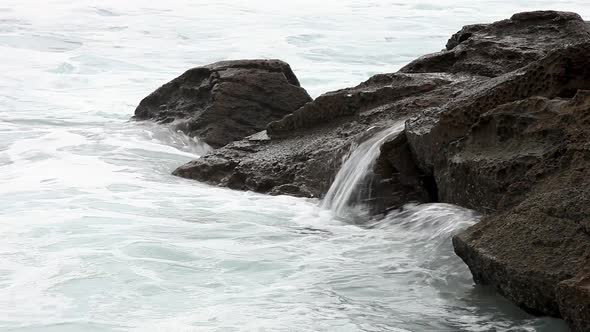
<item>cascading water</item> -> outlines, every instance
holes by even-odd
[[[340,169],[322,204],[323,207],[331,209],[334,215],[338,217],[345,218],[351,214],[351,208],[359,203],[354,197],[360,186],[366,182],[370,176],[373,167],[380,153],[380,148],[384,142],[396,136],[401,133],[404,127],[404,122],[400,121],[376,134],[362,143],[355,149],[351,153]]]

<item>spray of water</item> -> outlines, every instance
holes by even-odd
[[[376,134],[362,143],[354,150],[351,153],[340,169],[322,204],[324,208],[331,209],[334,215],[338,217],[345,218],[351,213],[351,207],[360,203],[352,198],[358,190],[369,178],[374,165],[380,153],[380,148],[383,143],[401,133],[404,127],[404,122],[400,121]]]

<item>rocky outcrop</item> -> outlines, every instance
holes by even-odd
[[[360,115],[369,114],[381,115],[385,113],[395,113],[401,116],[410,114],[421,108],[440,104],[454,93],[460,91],[459,86],[464,86],[467,81],[478,81],[470,77],[459,75],[450,75],[442,73],[409,74],[403,73],[378,74],[354,88],[344,89],[324,94],[315,100],[278,121],[271,122],[266,129],[270,137],[277,138],[293,135],[295,131],[307,128],[322,126],[342,118],[348,117],[348,122],[354,122],[354,118]],[[457,83],[446,89],[440,89],[452,83]],[[390,107],[384,110],[383,107]]]
[[[549,11],[535,11],[515,14],[509,19],[489,24],[468,25],[451,37],[446,46],[446,50],[421,57],[401,69],[402,72],[432,72],[463,73],[494,77],[516,70],[542,57],[555,48],[556,44],[576,42],[581,38],[590,36],[585,23],[580,16],[574,13]]]
[[[454,94],[477,83],[477,79],[460,75],[395,73],[378,75],[356,87],[328,93],[320,96],[280,121],[270,123],[267,131],[244,140],[233,143],[180,167],[174,171],[175,175],[236,189],[275,194],[286,194],[305,197],[322,197],[328,190],[346,154],[365,137],[367,130],[375,126],[382,127],[404,119],[426,107],[433,107],[443,104]],[[411,200],[406,197],[403,201]]]
[[[302,197],[317,197],[328,190],[330,183],[330,178],[337,172],[340,162],[335,156],[342,155],[350,142],[345,133],[335,126],[323,132],[305,133],[298,137],[286,138],[278,142],[270,140],[264,131],[244,140],[235,142],[182,166],[175,170],[173,174],[179,176],[240,190],[248,190],[271,194],[287,194]]]
[[[590,114],[590,68],[588,28],[578,19],[579,32],[570,34],[568,44],[553,45],[553,50],[527,65],[487,80],[479,87],[466,91],[443,107],[429,110],[407,122],[405,131],[416,162],[425,174],[435,179],[439,201],[457,204],[486,213],[481,222],[453,238],[454,250],[468,265],[477,283],[492,285],[503,295],[529,312],[566,318],[575,331],[586,331],[588,300],[583,297],[584,282],[574,278],[590,263],[590,236],[587,225],[590,218],[590,196],[588,178],[590,135],[588,128]],[[547,15],[543,12],[538,20],[531,20],[537,24]],[[536,14],[526,13],[529,18]]]
[[[537,167],[545,155],[560,149],[564,143],[563,132],[557,130],[570,125],[560,126],[551,122],[562,107],[574,107],[564,105],[579,89],[590,88],[590,59],[586,56],[590,50],[590,43],[582,43],[554,51],[544,58],[521,69],[491,80],[481,90],[467,93],[469,99],[441,114],[436,124],[425,134],[418,139],[414,134],[415,129],[410,121],[408,132],[413,147],[418,151],[430,149],[441,151],[441,147],[445,147],[445,154],[416,155],[426,165],[433,161],[433,172],[438,181],[440,200],[480,210],[485,209],[500,210],[511,205],[504,200],[503,206],[497,207],[502,198],[495,193],[502,194],[510,183],[524,183],[524,170],[517,167],[507,168],[516,158],[527,159],[525,167]],[[484,163],[491,162],[495,167],[502,158],[513,158],[504,162],[505,169],[491,169]],[[547,126],[544,131],[524,132],[528,125]],[[580,103],[585,97],[580,91],[575,100]],[[539,177],[528,178],[528,183],[538,182]],[[526,188],[522,186],[514,190],[521,193]],[[482,180],[486,179],[486,183],[468,183]],[[466,188],[458,193],[456,188]],[[420,147],[425,141],[428,147]]]
[[[471,127],[483,113],[497,106],[526,98],[531,96],[560,97],[568,98],[573,96],[579,88],[583,88],[587,85],[588,66],[585,57],[588,47],[583,41],[590,40],[583,30],[578,36],[577,42],[574,46],[560,45],[554,45],[557,49],[541,59],[517,70],[485,81],[475,88],[467,90],[451,100],[442,108],[428,110],[408,122],[406,133],[421,167],[430,170],[434,168],[434,159],[442,149],[450,143],[467,135]]]
[[[174,123],[176,127],[191,136],[198,137],[212,147],[221,147],[233,141],[238,140],[264,129],[269,122],[277,120],[294,111],[312,99],[302,87],[287,63],[277,60],[240,60],[238,61],[224,61],[188,70],[182,75],[159,88],[141,101],[135,112],[134,118],[138,120],[153,120],[163,123]]]
[[[453,238],[454,250],[468,265],[477,283],[492,285],[503,295],[529,312],[565,318],[575,331],[588,331],[590,244],[590,52],[590,27],[574,13],[543,11],[516,14],[512,18],[495,23],[466,26],[448,41],[446,50],[417,59],[396,73],[377,75],[355,87],[327,93],[268,124],[266,130],[227,145],[176,169],[175,175],[236,189],[308,197],[322,197],[328,190],[343,160],[351,150],[375,130],[405,121],[405,131],[383,144],[373,171],[374,175],[363,189],[375,214],[411,202],[441,201],[469,207],[485,214],[481,222]]]
[[[379,206],[393,208],[400,206],[409,201],[425,202],[439,199],[434,170],[435,156],[452,141],[465,136],[480,114],[498,105],[538,94],[549,96],[566,95],[576,89],[575,81],[570,89],[558,83],[564,79],[558,70],[566,70],[568,75],[577,69],[565,69],[564,58],[557,55],[546,61],[555,71],[529,70],[521,73],[513,70],[535,63],[553,49],[561,49],[563,44],[579,42],[590,36],[586,25],[577,14],[556,12],[535,12],[514,15],[511,19],[491,24],[465,27],[448,41],[449,52],[455,54],[452,67],[444,61],[445,55],[436,54],[417,60],[397,73],[377,75],[355,87],[326,93],[281,119],[269,123],[265,133],[228,145],[177,169],[173,174],[231,188],[276,194],[287,194],[309,197],[321,197],[326,193],[341,163],[343,156],[362,139],[365,131],[374,126],[382,126],[420,114],[409,121],[403,136],[407,165],[402,166],[385,152],[378,162],[377,178],[371,195]],[[493,66],[493,70],[476,70],[475,62],[485,66]],[[416,65],[428,57],[434,66]]]
[[[590,214],[590,149],[590,91],[580,90],[574,98],[568,100],[537,97],[503,105],[484,114],[466,139],[449,148],[448,167],[454,171],[443,173],[458,182],[450,186],[456,190],[463,189],[455,200],[485,207],[488,214],[482,221],[454,238],[455,251],[469,266],[476,282],[494,285],[504,296],[531,312],[559,316],[563,314],[556,295],[559,283],[577,276],[590,261],[590,235],[587,225]],[[459,173],[463,173],[462,180],[457,179]]]

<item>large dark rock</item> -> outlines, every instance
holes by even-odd
[[[238,140],[264,129],[269,122],[277,120],[294,111],[312,99],[301,86],[287,63],[277,60],[239,60],[220,62],[188,70],[184,74],[159,88],[141,101],[135,112],[134,118],[140,120],[149,119],[164,123],[174,122],[177,128],[192,136],[197,136],[212,147],[221,147],[232,141]]]
[[[467,135],[472,125],[476,123],[481,115],[497,106],[507,103],[524,99],[533,96],[542,96],[550,98],[559,97],[572,97],[579,88],[584,88],[587,83],[587,78],[590,73],[587,55],[589,51],[588,40],[584,30],[579,35],[578,44],[561,46],[555,44],[556,50],[537,61],[515,71],[483,81],[479,86],[464,91],[448,102],[444,107],[427,110],[407,123],[407,135],[412,148],[421,167],[432,172],[434,165],[434,158],[438,156],[440,151],[450,143]]]
[[[481,222],[453,238],[454,250],[468,265],[477,283],[492,285],[503,295],[530,312],[565,318],[575,331],[588,331],[590,236],[590,28],[577,14],[544,11],[516,14],[509,20],[465,27],[450,39],[445,51],[420,58],[396,73],[377,75],[356,87],[327,93],[282,118],[269,123],[266,130],[242,140],[231,143],[177,169],[173,174],[235,189],[310,197],[322,197],[328,190],[347,153],[376,130],[405,121],[405,131],[383,144],[373,171],[374,176],[365,189],[374,213],[398,207],[411,201],[423,202],[437,201],[457,204],[477,210],[485,214]]]
[[[383,106],[388,105],[396,108],[395,113],[409,114],[420,108],[438,105],[446,98],[461,90],[456,87],[439,91],[440,87],[455,82],[463,83],[474,79],[470,77],[457,75],[449,75],[442,73],[431,73],[411,74],[398,73],[394,74],[377,74],[356,87],[326,93],[280,120],[271,122],[267,128],[268,135],[275,138],[291,135],[296,130],[321,126],[347,116],[349,121],[360,114],[375,113],[379,114],[384,113]],[[407,107],[412,108],[412,112],[407,112]],[[429,98],[422,98],[425,94]]]
[[[590,253],[590,234],[588,230],[590,215],[590,113],[590,93],[583,89],[590,89],[590,43],[583,29],[576,43],[560,46],[543,57],[521,68],[490,79],[477,88],[466,91],[442,107],[428,111],[407,122],[406,134],[417,163],[424,172],[433,176],[436,182],[439,200],[475,209],[487,214],[480,223],[457,235],[453,240],[456,253],[467,263],[477,283],[492,285],[502,294],[529,312],[566,317],[575,330],[584,332],[580,310],[585,304],[579,300],[567,301],[558,295],[582,287],[571,280],[587,266]]]
[[[556,288],[560,282],[574,277],[587,265],[590,252],[590,233],[587,228],[590,215],[590,120],[590,92],[581,90],[573,99],[549,99],[538,97],[503,105],[483,115],[468,137],[453,147],[447,159],[449,171],[440,176],[440,180],[455,181],[450,186],[456,194],[450,201],[460,200],[466,205],[480,206],[489,214],[479,223],[454,238],[455,251],[469,266],[477,283],[494,285],[503,295],[531,312],[560,316],[561,310],[556,297]]]
[[[561,314],[575,331],[590,331],[590,256],[585,263],[586,269],[573,278],[567,280],[560,283],[557,288],[556,293]]]
[[[472,79],[461,76],[434,74],[380,74],[355,87],[325,94],[281,120],[268,125],[269,138],[264,132],[247,139],[233,143],[180,167],[174,171],[175,175],[236,189],[275,194],[285,194],[307,197],[322,197],[328,190],[342,162],[342,158],[357,144],[365,138],[367,130],[375,126],[383,128],[402,120],[426,107],[433,107],[444,103],[449,97],[476,82]],[[421,195],[416,195],[411,199],[407,196],[403,203],[409,200],[420,200]]]
[[[345,138],[335,139],[334,131],[321,132],[307,133],[301,136],[283,139],[279,142],[268,139],[264,131],[244,140],[232,143],[211,153],[182,166],[176,169],[173,174],[179,176],[240,190],[249,190],[263,193],[276,194],[286,194],[303,197],[316,197],[327,190],[330,184],[330,179],[339,168],[339,160],[334,156],[344,153],[349,140]]]
[[[419,58],[400,70],[404,72],[431,72],[464,73],[494,77],[520,68],[540,58],[560,44],[565,44],[579,41],[582,33],[590,38],[590,33],[581,17],[574,13],[550,11],[538,11],[515,14],[509,19],[489,24],[468,25],[451,37],[446,46],[446,50]]]
[[[434,176],[438,179],[439,195],[441,200],[480,210],[497,210],[502,195],[511,183],[514,191],[524,193],[528,190],[524,183],[538,183],[539,176],[524,177],[526,171],[546,172],[537,169],[545,156],[561,149],[565,143],[563,130],[570,125],[560,126],[552,124],[565,101],[580,89],[590,88],[590,42],[566,47],[553,52],[544,58],[521,69],[491,80],[484,86],[485,90],[468,93],[470,99],[460,104],[454,103],[447,111],[441,114],[436,125],[429,131],[429,148],[439,152],[432,155],[416,156],[425,164],[433,158],[439,158],[433,168]],[[528,126],[546,126],[544,131],[525,132]],[[426,150],[418,146],[422,143],[413,137],[412,141],[417,150]],[[413,127],[407,135],[412,136]],[[519,188],[514,187],[517,183],[521,183]],[[576,98],[583,99],[583,93]],[[443,146],[447,152],[441,153]],[[504,202],[504,206],[509,206],[508,202]]]

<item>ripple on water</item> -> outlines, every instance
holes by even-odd
[[[196,259],[190,252],[187,252],[171,246],[160,243],[154,242],[139,241],[127,245],[121,250],[131,258],[155,260],[162,262],[190,262]]]
[[[140,65],[108,57],[99,56],[90,54],[84,54],[86,55],[75,56],[70,59],[79,69],[79,73],[88,75],[91,74],[99,74],[103,72],[116,71],[116,72],[123,71],[136,71],[145,70],[146,68]]]
[[[298,34],[300,35],[295,35],[286,37],[286,41],[290,44],[297,46],[308,46],[315,45],[319,39],[320,39],[324,36],[321,34]]]
[[[63,62],[65,63],[62,63],[57,67],[53,69],[50,69],[49,72],[50,72],[58,74],[70,74],[74,72],[75,68],[73,65],[67,62]]]
[[[95,13],[100,16],[107,17],[113,17],[120,16],[120,14],[112,10],[107,9],[105,8],[101,8],[95,7],[94,10]]]
[[[22,34],[20,35],[0,35],[0,44],[1,46],[33,50],[45,52],[66,52],[78,49],[83,46],[83,42],[65,36],[55,35],[43,35],[29,34],[31,35]]]
[[[18,19],[10,18],[0,18],[0,33],[7,33],[20,31],[26,29],[31,24],[27,21]],[[3,13],[2,9],[0,9],[0,13]],[[9,11],[5,11],[3,12],[7,12]]]

